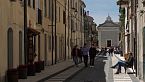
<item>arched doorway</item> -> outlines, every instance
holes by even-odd
[[[13,32],[12,28],[9,28],[7,34],[7,48],[8,62],[8,69],[13,68]]]

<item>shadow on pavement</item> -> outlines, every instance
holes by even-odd
[[[107,57],[103,56],[98,57],[95,61],[95,67],[87,67],[83,70],[77,74],[69,80],[66,82],[106,82],[106,75],[104,70],[106,62],[103,60],[107,60]]]

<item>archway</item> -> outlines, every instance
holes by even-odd
[[[9,28],[7,34],[7,48],[8,62],[8,68],[13,68],[13,32],[12,28]]]

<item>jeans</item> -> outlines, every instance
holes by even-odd
[[[114,65],[114,67],[118,66],[118,67],[117,71],[121,71],[121,66],[123,66],[123,68],[126,64],[126,62],[124,61],[118,61],[117,64]]]
[[[87,68],[88,64],[88,55],[83,55],[85,67],[86,66]]]
[[[95,57],[90,57],[90,66],[94,66],[94,61]]]
[[[79,57],[75,56],[74,55],[73,60],[76,66],[77,64],[78,66],[78,58]]]

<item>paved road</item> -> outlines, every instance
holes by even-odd
[[[95,67],[91,68],[92,67],[88,67],[83,70],[73,77],[68,81],[66,82],[113,82],[113,77],[112,75],[111,77],[112,73],[109,67],[110,67],[111,63],[111,61],[110,57],[106,56],[99,56],[95,61]]]

